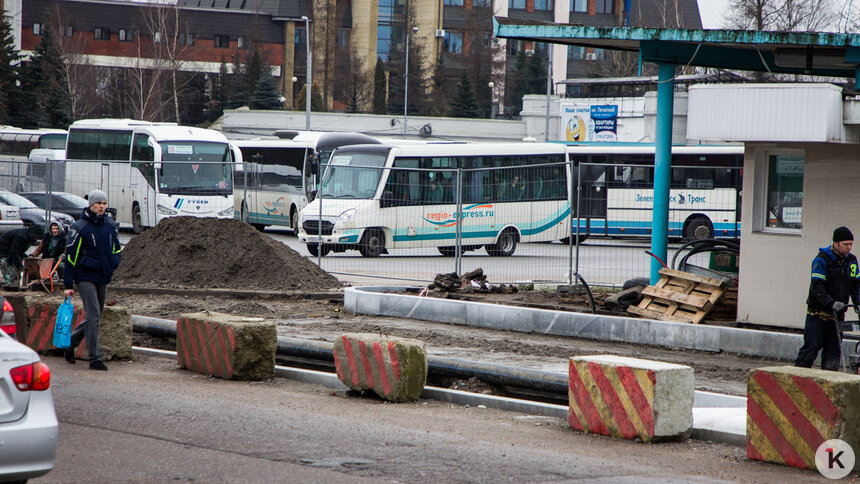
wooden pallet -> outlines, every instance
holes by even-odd
[[[696,324],[701,322],[723,295],[726,289],[726,281],[672,269],[664,268],[659,271],[661,278],[655,285],[646,287],[642,292],[643,298],[637,307],[628,307],[627,311],[639,315],[660,320],[692,323]]]
[[[728,287],[721,298],[717,302],[708,314],[708,320],[733,321],[737,321],[737,307],[738,289],[735,287]]]

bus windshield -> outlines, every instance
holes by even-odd
[[[382,167],[386,164],[387,153],[338,152],[330,160],[322,180],[320,191],[320,196],[324,198],[344,198],[369,199],[374,196],[382,173],[382,169],[375,169],[370,167]]]
[[[159,172],[158,188],[160,192],[167,194],[224,195],[232,195],[232,168],[229,147],[226,143],[182,141],[161,143],[162,153],[162,166]]]

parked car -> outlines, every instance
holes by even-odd
[[[20,213],[20,217],[25,226],[36,224],[46,226],[46,210],[37,206],[37,205],[22,196],[7,190],[0,189],[0,203],[14,206],[18,208]],[[60,212],[52,213],[52,220],[60,223],[64,230],[71,226],[75,222],[72,217]]]
[[[14,311],[10,303],[4,296],[0,296],[0,315],[0,332],[4,332],[13,338],[17,339],[17,330]]]
[[[0,233],[2,233],[19,228],[25,227],[20,215],[20,211],[17,207],[10,205],[0,204]]]
[[[66,192],[51,192],[50,194],[45,192],[26,192],[18,194],[32,202],[40,208],[47,209],[47,201],[50,196],[52,214],[57,213],[62,213],[71,216],[74,220],[78,220],[84,208],[88,208],[88,203],[86,199],[77,195]]]
[[[0,453],[0,482],[15,481],[24,481],[44,475],[53,469],[57,449],[58,427],[50,385],[51,370],[41,359],[36,352],[0,331],[0,398],[3,403],[0,407],[0,442],[5,442]]]

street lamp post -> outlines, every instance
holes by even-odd
[[[496,117],[496,113],[495,112],[496,108],[495,101],[495,96],[494,89],[495,85],[493,81],[489,81],[488,86],[490,90],[491,95],[490,116],[491,119]]]
[[[311,120],[311,104],[312,70],[312,65],[310,43],[309,18],[306,15],[301,17],[305,24],[306,42],[306,119],[306,130],[310,132]]]
[[[291,81],[292,83],[290,93],[291,91],[291,108],[292,110],[296,110],[295,88],[295,84],[298,80],[297,76],[292,76]]]
[[[410,33],[407,34],[406,39],[405,65],[404,86],[404,109],[403,132],[402,136],[406,139],[407,133],[408,105],[408,80],[409,58],[409,46],[411,35],[418,31],[418,27],[413,27]]]

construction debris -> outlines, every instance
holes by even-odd
[[[517,286],[501,284],[495,286],[488,283],[486,275],[484,275],[482,268],[479,268],[459,276],[455,272],[442,274],[437,274],[433,283],[427,286],[429,290],[440,292],[479,293],[495,293],[510,294],[518,292]]]
[[[655,285],[646,287],[642,292],[643,299],[638,306],[627,307],[628,312],[655,319],[680,322],[700,323],[726,291],[727,285],[725,280],[712,278],[673,269],[664,268],[659,271],[661,278]]]

